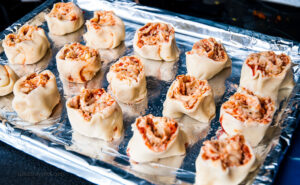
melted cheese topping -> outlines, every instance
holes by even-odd
[[[272,120],[272,116],[275,110],[275,105],[271,98],[265,98],[254,95],[252,92],[245,90],[247,89],[241,88],[243,89],[245,93],[235,93],[232,97],[231,95],[230,99],[223,104],[222,107],[225,111],[227,113],[233,116],[234,118],[243,122],[248,121],[255,121],[263,124],[267,124],[271,122]],[[219,122],[222,122],[221,118]]]
[[[209,38],[207,39],[203,39],[195,43],[191,51],[187,52],[189,54],[193,54],[195,53],[201,56],[205,56],[215,61],[220,62],[224,62],[227,60],[227,56],[225,51],[222,45],[219,43],[213,38]]]
[[[77,15],[77,14],[74,9],[76,8],[76,5],[74,3],[70,2],[66,3],[60,2],[61,3],[56,3],[51,11],[48,15],[50,17],[54,17],[60,20],[65,20],[74,21],[79,18]]]
[[[33,90],[40,86],[45,87],[50,78],[50,76],[46,73],[42,73],[38,74],[34,73],[30,75],[20,84],[20,89],[22,93],[28,94]]]
[[[154,116],[150,114],[143,117],[141,117],[137,118],[136,122],[136,126],[138,130],[142,136],[145,142],[145,145],[151,150],[155,152],[161,152],[165,151],[170,143],[176,138],[176,134],[175,134],[178,128],[178,123],[172,119],[164,117],[154,117]]]
[[[142,77],[142,76],[144,73],[144,68],[140,60],[140,59],[135,56],[126,56],[121,58],[120,58],[118,62],[117,62],[111,66],[110,71],[112,71],[116,73],[116,77],[121,80],[134,81],[138,82]]]
[[[37,31],[41,29],[43,29],[36,26],[27,25],[23,25],[19,30],[17,34],[10,34],[6,36],[5,41],[8,46],[13,46],[18,43],[29,40],[33,40],[32,39],[33,32]]]
[[[138,30],[138,37],[137,46],[140,48],[144,46],[145,45],[157,45],[165,42],[169,42],[169,40],[170,36],[174,35],[175,32],[173,27],[170,25],[163,23],[148,23]]]
[[[68,44],[64,46],[62,53],[60,57],[60,59],[64,60],[68,59],[74,61],[86,61],[91,58],[94,57],[98,56],[98,51],[89,47],[82,45],[79,43],[71,43],[73,44]]]
[[[205,141],[203,144],[205,145],[201,147],[203,151],[202,158],[204,160],[210,160],[215,161],[220,160],[222,165],[222,167],[224,170],[229,167],[238,166],[240,166],[246,164],[251,159],[252,155],[251,155],[249,147],[246,145],[245,141],[244,136],[240,135],[235,135],[235,136],[221,140],[215,140]]]
[[[114,26],[116,23],[116,21],[114,17],[115,15],[113,11],[95,11],[94,13],[94,17],[91,19],[90,20],[91,26],[96,29],[101,29],[102,26]]]
[[[74,109],[78,109],[86,121],[90,121],[93,115],[97,113],[101,113],[102,114],[106,112],[115,102],[115,100],[103,89],[83,89],[79,95],[72,98],[68,106]]]
[[[197,80],[195,77],[187,75],[179,75],[178,77],[177,75],[175,82],[174,81],[171,87],[170,86],[171,89],[168,95],[170,99],[175,99],[183,103],[184,107],[187,109],[192,109],[199,99],[203,94],[211,89],[208,84],[209,83],[205,80]]]
[[[288,56],[284,54],[277,55],[272,51],[266,51],[268,52],[263,52],[250,54],[246,60],[246,64],[252,69],[253,75],[253,76],[258,72],[256,71],[261,71],[263,77],[264,76],[275,76],[281,74],[287,65],[291,63],[291,62]]]

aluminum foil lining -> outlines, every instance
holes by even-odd
[[[261,144],[254,149],[257,157],[256,167],[241,184],[272,184],[281,161],[288,147],[299,118],[300,90],[300,56],[299,43],[209,21],[153,8],[141,6],[129,1],[80,0],[74,1],[83,11],[86,20],[91,18],[94,10],[112,10],[124,20],[126,27],[126,39],[117,49],[100,50],[103,65],[100,71],[93,80],[84,84],[75,84],[66,82],[60,78],[56,66],[55,55],[62,46],[69,42],[80,42],[84,44],[82,35],[86,30],[85,26],[73,33],[63,36],[56,36],[49,34],[44,15],[49,12],[56,0],[49,0],[5,30],[0,35],[1,43],[7,33],[15,32],[20,26],[27,24],[37,25],[44,28],[51,43],[51,48],[43,59],[36,64],[28,65],[12,65],[8,63],[2,47],[0,47],[0,63],[10,65],[19,76],[48,69],[56,75],[58,87],[62,98],[60,103],[55,109],[49,119],[37,124],[30,124],[21,120],[13,110],[11,106],[13,94],[8,95],[0,98],[0,116],[2,124],[0,126],[0,139],[5,142],[33,156],[64,170],[98,184],[146,184],[150,183],[161,184],[193,184],[195,176],[195,160],[199,153],[203,141],[215,137],[217,131],[220,127],[218,120],[220,107],[236,90],[238,86],[242,64],[248,54],[261,51],[272,50],[278,53],[284,52],[290,56],[294,64],[293,68],[296,85],[290,92],[281,92],[281,103],[273,122]],[[215,77],[209,81],[214,91],[217,110],[217,115],[210,125],[195,123],[187,117],[180,120],[180,124],[187,135],[188,146],[186,155],[164,159],[154,163],[132,165],[126,155],[126,149],[128,142],[132,135],[131,126],[137,116],[151,113],[161,117],[162,107],[168,88],[176,75],[186,74],[185,52],[190,50],[194,42],[206,37],[214,37],[223,43],[232,61],[232,68],[223,70]],[[152,61],[143,59],[146,71],[148,94],[147,99],[135,105],[121,105],[124,115],[124,121],[125,133],[121,140],[109,143],[96,139],[86,137],[72,131],[66,112],[65,104],[66,98],[78,93],[82,87],[91,88],[108,88],[106,74],[110,66],[122,56],[133,54],[132,40],[136,29],[150,21],[161,21],[169,23],[175,27],[176,35],[176,40],[181,52],[179,60],[171,62]]]
[[[263,0],[263,1],[276,3],[286,5],[293,6],[299,8],[300,6],[300,1],[296,0]]]

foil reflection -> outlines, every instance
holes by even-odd
[[[69,150],[74,151],[92,158],[102,160],[108,161],[112,161],[114,160],[114,156],[107,152],[113,150],[117,151],[117,150],[120,140],[112,142],[107,142],[100,139],[84,136],[79,133],[75,131],[73,131],[72,136],[72,143],[70,146],[66,146],[66,149]]]
[[[80,29],[74,32],[64,35],[56,35],[49,33],[48,34],[51,39],[53,42],[54,46],[58,48],[62,47],[66,44],[76,42],[80,42],[82,40],[81,38],[84,32],[84,27],[83,25]]]
[[[102,62],[103,61],[104,61],[104,65],[106,65],[110,62],[116,60],[125,53],[126,49],[126,47],[124,41],[117,47],[112,49],[100,49],[98,50],[100,54]]]
[[[224,69],[211,79],[207,81],[211,87],[213,91],[214,98],[216,103],[220,101],[225,92],[226,88],[225,83],[226,79],[231,75],[231,67]]]
[[[103,79],[102,81],[104,72],[101,69],[91,80],[84,83],[76,83],[70,82],[62,77],[61,75],[60,78],[62,82],[64,91],[64,95],[68,96],[72,96],[77,95],[80,93],[81,89],[85,88],[88,89],[98,89],[102,87]]]
[[[180,59],[177,59],[173,61],[165,62],[167,61],[162,61],[146,59],[135,53],[135,55],[139,57],[144,66],[146,76],[149,76],[157,78],[159,80],[165,81],[169,82],[174,80],[175,78],[176,73],[178,69],[178,60]]]

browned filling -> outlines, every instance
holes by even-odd
[[[94,49],[88,47],[80,44],[81,43],[73,43],[65,46],[62,53],[59,57],[59,58],[63,60],[68,59],[74,61],[86,61],[91,58],[94,57],[98,56],[98,51]]]
[[[235,135],[235,136],[221,140],[210,140],[204,142],[202,148],[203,152],[202,157],[203,160],[210,160],[215,161],[220,160],[222,165],[222,167],[224,170],[229,167],[238,166],[244,165],[245,164],[249,162],[252,156],[249,148],[246,144],[245,141],[244,136],[240,135]]]
[[[77,19],[78,18],[74,10],[76,6],[71,2],[66,3],[60,2],[61,3],[56,3],[51,11],[48,15],[48,16],[53,17],[55,17],[61,20],[66,20],[73,21]]]
[[[111,66],[110,70],[116,73],[117,73],[116,77],[121,80],[127,79],[128,80],[133,80],[137,82],[141,78],[140,76],[144,70],[143,66],[141,62],[137,57],[133,56],[127,56],[123,57],[116,63]]]
[[[170,42],[169,41],[170,36],[174,35],[174,28],[171,26],[167,24],[163,23],[147,23],[147,24],[138,30],[138,39],[137,46],[140,48],[144,46],[145,45],[155,45],[166,42]]]
[[[138,130],[142,136],[145,142],[146,146],[150,149],[155,152],[161,152],[165,151],[171,141],[172,141],[176,138],[175,134],[178,128],[178,123],[172,119],[164,117],[154,117],[154,116],[150,114],[143,117],[139,117],[136,121],[136,125]]]
[[[68,105],[72,108],[74,109],[78,109],[81,114],[86,121],[90,121],[93,115],[97,113],[104,113],[106,109],[112,106],[115,102],[115,100],[103,89],[83,89],[81,93],[79,95],[72,98]]]
[[[203,39],[199,41],[194,44],[192,50],[187,53],[189,54],[193,54],[195,53],[202,56],[206,56],[211,59],[215,61],[225,62],[227,59],[227,55],[224,49],[221,44],[217,42],[214,38],[210,38],[206,39]]]
[[[246,60],[246,64],[252,69],[253,76],[258,72],[256,71],[261,71],[263,77],[264,76],[280,75],[282,72],[286,67],[291,62],[288,56],[284,54],[277,55],[272,51],[266,51],[268,52],[263,52],[250,54]]]
[[[187,75],[180,75],[176,77],[176,80],[171,87],[170,93],[168,95],[170,98],[175,99],[181,101],[186,109],[192,109],[195,105],[201,96],[206,92],[210,90],[210,88],[206,80],[197,80],[195,77]]]
[[[116,21],[114,17],[115,16],[113,11],[97,11],[95,12],[94,13],[94,17],[91,19],[90,20],[91,26],[95,28],[96,29],[100,29],[102,25],[103,26],[114,26],[116,23]]]
[[[8,46],[13,46],[18,43],[28,40],[32,40],[32,36],[34,31],[39,31],[37,30],[42,29],[35,26],[27,25],[23,25],[19,30],[17,34],[10,34],[6,36],[5,41]]]
[[[269,98],[265,98],[254,95],[251,91],[247,91],[243,88],[247,93],[248,94],[242,93],[235,93],[232,97],[231,95],[230,99],[223,104],[222,107],[225,111],[227,113],[233,116],[234,118],[243,122],[248,121],[255,121],[260,123],[267,124],[271,122],[272,120],[272,116],[275,110],[275,106],[273,101]]]
[[[42,74],[44,73],[39,74],[33,73],[24,80],[20,85],[20,89],[22,93],[28,94],[33,90],[40,86],[45,87],[50,78],[51,77],[47,74]]]

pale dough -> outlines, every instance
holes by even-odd
[[[24,76],[17,81],[14,86],[13,92],[14,94],[14,98],[12,102],[12,107],[17,113],[20,118],[31,123],[35,123],[46,119],[50,116],[54,107],[58,104],[60,100],[60,96],[59,92],[57,88],[56,79],[52,72],[47,69],[39,74],[35,73],[31,74],[27,76]]]

